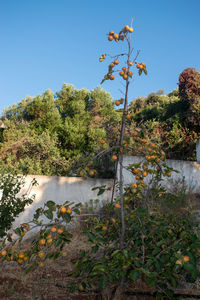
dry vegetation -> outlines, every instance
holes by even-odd
[[[10,262],[6,261],[0,265],[1,270],[0,277],[0,300],[51,300],[64,300],[68,299],[75,300],[108,300],[112,299],[111,291],[115,287],[109,287],[102,293],[98,293],[98,290],[95,291],[88,294],[84,292],[80,291],[73,294],[70,293],[68,287],[69,282],[72,281],[71,272],[73,269],[73,263],[76,258],[79,251],[85,249],[85,250],[89,249],[89,245],[87,242],[87,237],[83,236],[80,229],[83,225],[82,221],[80,226],[73,228],[73,238],[71,243],[64,248],[65,256],[61,257],[55,261],[50,260],[46,261],[44,267],[38,267],[38,269],[25,275],[21,266],[15,261]],[[124,294],[123,299],[132,300],[152,300],[156,298],[152,295],[154,291],[148,287],[139,279],[134,286],[128,288]],[[184,283],[181,283],[180,288],[184,288],[184,292],[187,295],[197,295],[195,297],[183,298],[186,299],[193,299],[200,298],[200,281],[188,287],[188,290],[185,289]],[[31,240],[26,240],[23,245],[23,250],[30,249],[31,245]],[[183,289],[179,289],[178,293],[183,293]]]

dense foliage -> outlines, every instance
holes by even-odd
[[[80,162],[85,156],[97,154],[102,145],[100,141],[104,141],[104,148],[115,145],[120,133],[120,125],[121,109],[115,110],[114,105],[117,101],[113,101],[109,93],[99,87],[91,91],[85,89],[77,90],[71,85],[63,84],[62,89],[54,95],[51,90],[47,90],[44,94],[24,99],[16,105],[9,107],[4,111],[2,119],[6,128],[0,131],[0,158],[6,167],[13,167],[18,173],[27,174],[39,174],[64,176],[69,175],[76,175]],[[200,74],[194,69],[186,69],[179,76],[179,88],[168,94],[164,95],[162,90],[144,97],[133,100],[128,107],[129,118],[127,126],[127,133],[139,127],[143,129],[143,135],[153,142],[158,144],[167,154],[167,158],[191,160],[196,160],[195,145],[200,136]],[[95,161],[93,166],[98,169],[98,177],[113,177],[113,168],[109,154],[100,161]]]
[[[136,125],[142,127],[145,133],[145,136],[149,136],[150,139],[159,144],[166,153],[168,158],[190,160],[196,160],[195,146],[197,141],[200,137],[200,87],[200,74],[194,69],[186,69],[180,74],[179,81],[179,88],[164,96],[161,90],[157,93],[153,93],[144,98],[138,98],[130,104],[131,123]]]
[[[14,105],[6,109],[3,114],[3,118],[6,129],[4,129],[1,139],[0,148],[0,155],[5,167],[12,167],[20,173],[26,174],[65,175],[73,174],[73,166],[81,157],[96,153],[100,146],[99,140],[105,139],[112,123],[116,123],[119,118],[109,93],[100,88],[95,89],[90,92],[84,89],[78,90],[71,85],[64,84],[61,90],[54,96],[49,89],[43,94],[33,98],[29,97]]]

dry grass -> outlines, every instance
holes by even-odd
[[[47,300],[62,300],[71,299],[75,300],[82,299],[97,299],[95,295],[70,295],[67,286],[71,279],[69,274],[72,270],[73,261],[81,249],[87,249],[88,245],[85,237],[79,233],[75,233],[72,242],[68,245],[66,245],[64,250],[68,254],[64,257],[61,257],[54,261],[49,260],[45,262],[45,266],[29,273],[30,274],[25,275],[22,268],[18,263],[13,261],[9,262],[6,261],[0,265],[1,272],[0,273],[0,299],[3,300]],[[31,244],[30,240],[23,243],[23,249],[29,249]]]

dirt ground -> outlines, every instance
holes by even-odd
[[[0,300],[47,300],[58,300],[70,299],[75,300],[81,299],[85,300],[90,299],[98,299],[96,295],[90,295],[89,299],[87,295],[79,295],[75,294],[70,296],[67,285],[71,279],[69,276],[69,273],[72,269],[72,261],[78,253],[79,249],[88,247],[84,238],[78,234],[74,236],[73,241],[64,249],[67,255],[59,258],[55,261],[45,261],[44,267],[38,267],[38,270],[32,271],[26,275],[24,274],[22,266],[18,265],[18,263],[14,261],[8,262],[6,261],[0,264]],[[30,242],[25,242],[24,249],[28,248],[30,246]]]

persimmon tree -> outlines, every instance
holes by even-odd
[[[100,210],[99,214],[93,214],[88,218],[85,232],[91,246],[89,251],[81,251],[75,263],[73,275],[76,279],[69,285],[71,291],[75,289],[90,291],[98,286],[100,290],[104,290],[108,287],[112,292],[109,299],[122,299],[122,294],[125,288],[130,285],[135,286],[140,279],[146,287],[151,287],[157,294],[157,298],[164,299],[174,299],[174,289],[178,286],[179,280],[187,282],[195,282],[199,275],[198,267],[200,252],[200,230],[188,212],[181,212],[175,215],[172,211],[163,211],[162,203],[167,201],[172,208],[177,196],[168,192],[161,184],[164,177],[171,177],[172,168],[168,167],[165,161],[165,153],[154,143],[148,141],[140,128],[133,129],[127,126],[131,119],[128,109],[128,98],[129,86],[136,72],[147,74],[146,64],[138,61],[139,51],[133,56],[131,45],[132,26],[127,25],[117,33],[110,31],[108,35],[108,42],[126,42],[127,52],[111,56],[104,53],[100,58],[100,62],[109,57],[108,73],[103,78],[102,83],[107,80],[113,81],[117,73],[125,83],[124,97],[114,102],[116,106],[124,105],[121,111],[121,127],[115,134],[116,143],[109,147],[107,142],[103,137],[99,141],[101,151],[86,160],[85,165],[80,167],[79,171],[81,176],[93,177],[98,176],[98,171],[94,167],[93,161],[109,154],[115,167],[115,175],[111,200]],[[49,200],[43,208],[37,210],[31,223],[23,224],[15,230],[19,240],[13,242],[9,245],[1,244],[1,253],[2,259],[15,260],[24,266],[27,272],[38,266],[43,267],[46,259],[55,259],[64,254],[63,249],[65,244],[70,242],[72,236],[66,226],[80,213],[80,205],[66,202],[61,205]],[[39,234],[33,241],[33,247],[25,253],[13,248],[13,244],[22,242],[25,233],[35,228],[40,228]],[[124,161],[124,154],[130,155],[134,153],[143,157],[136,162],[125,166]],[[125,184],[123,176],[125,170],[133,175],[131,184]],[[103,194],[107,186],[95,187],[99,195]],[[44,223],[41,219],[43,215],[50,221]]]
[[[92,248],[89,252],[82,251],[75,265],[75,274],[80,280],[80,289],[90,290],[98,284],[100,289],[104,289],[112,284],[116,284],[116,290],[112,299],[121,299],[123,290],[128,283],[133,283],[142,280],[148,286],[152,286],[156,289],[158,298],[174,299],[173,289],[178,286],[178,279],[186,278],[191,282],[195,281],[199,275],[197,264],[197,258],[199,254],[200,238],[200,233],[196,224],[191,222],[190,216],[175,215],[163,212],[162,207],[163,201],[170,203],[172,209],[177,195],[169,194],[161,184],[164,177],[170,177],[173,170],[166,165],[164,152],[160,150],[158,146],[144,138],[142,130],[138,127],[134,130],[127,126],[131,118],[128,109],[128,96],[129,86],[136,70],[140,74],[147,74],[146,64],[138,62],[139,50],[133,57],[133,50],[131,46],[131,35],[134,29],[126,25],[119,33],[109,32],[107,41],[114,42],[127,42],[127,52],[112,56],[104,53],[100,58],[100,63],[107,58],[111,59],[108,70],[101,83],[107,80],[115,80],[115,73],[119,75],[125,83],[124,97],[114,102],[116,106],[123,105],[121,127],[117,136],[117,143],[110,148],[106,148],[96,155],[96,159],[107,153],[111,153],[111,157],[115,166],[115,176],[111,200],[98,217],[91,217],[89,221],[91,225],[86,231]],[[124,166],[124,154],[133,154],[144,156],[139,162]],[[133,184],[124,184],[123,172],[125,168],[134,175]],[[94,176],[96,171],[90,170],[89,165],[80,172],[82,176]],[[99,187],[99,194],[103,193],[105,187]],[[101,140],[102,148],[107,141]],[[119,68],[120,63],[124,64]]]

